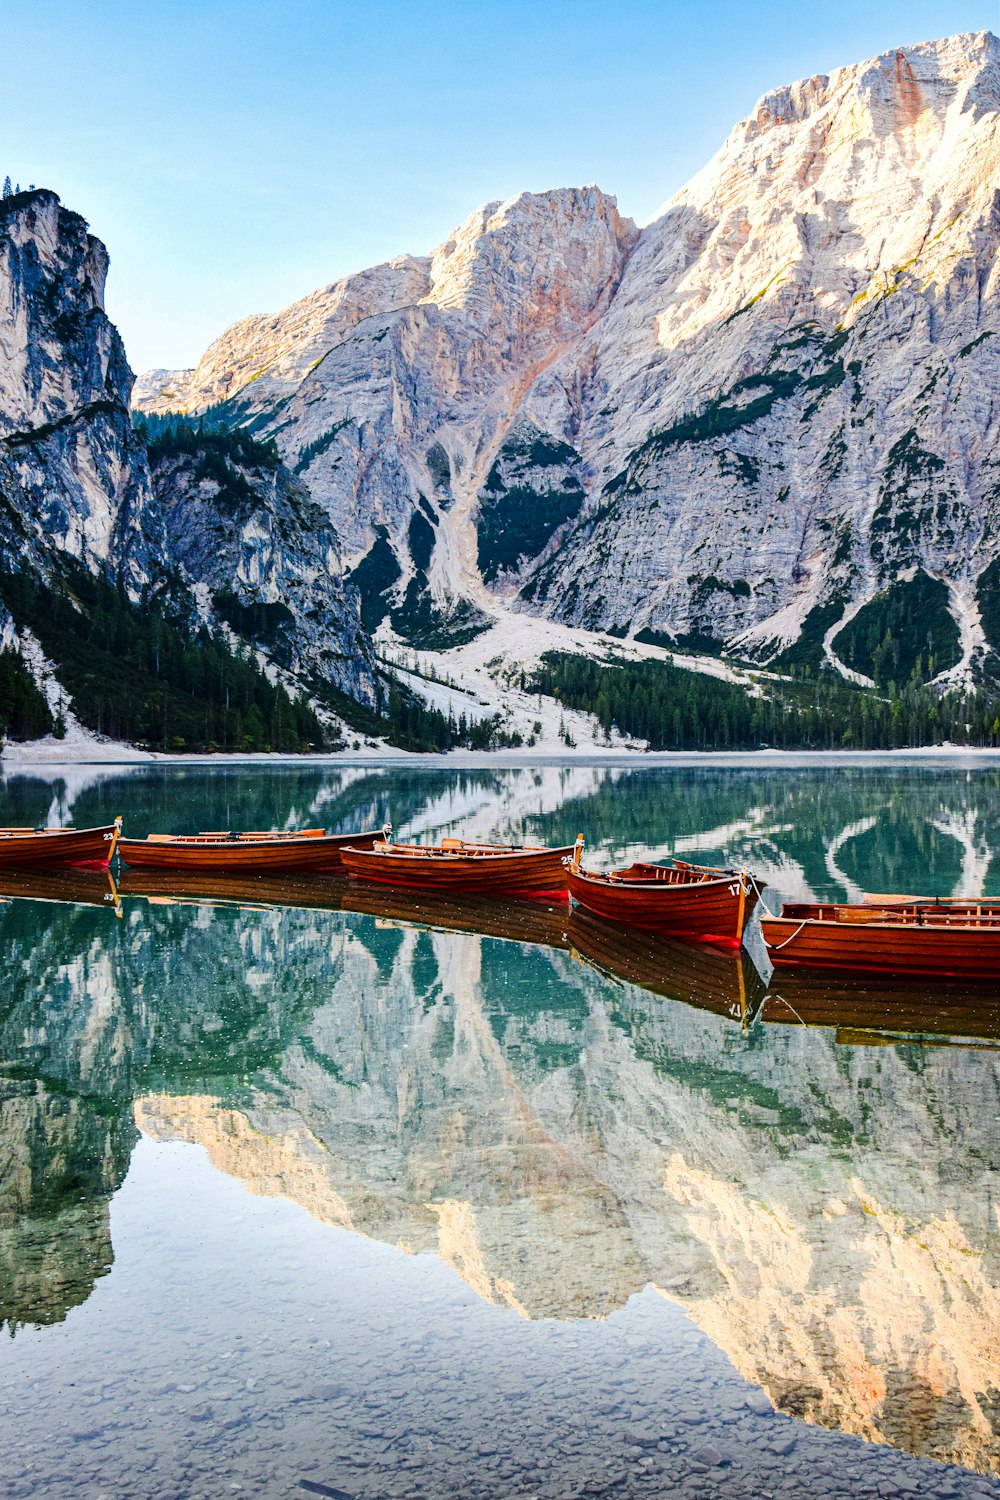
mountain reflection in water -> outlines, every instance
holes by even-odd
[[[318,1220],[445,1261],[483,1298],[537,1319],[603,1318],[649,1284],[686,1310],[736,1366],[786,1413],[921,1454],[1000,1474],[1000,1056],[1000,1000],[993,990],[784,973],[768,988],[750,956],[622,931],[565,905],[456,902],[327,878],[238,880],[133,872],[115,882],[100,874],[0,877],[0,938],[6,963],[0,1026],[0,1317],[11,1328],[60,1322],[113,1266],[108,1204],[124,1178],[137,1134],[203,1144],[213,1163],[256,1193],[293,1199]],[[218,778],[186,772],[98,778],[73,796],[77,822],[127,804],[134,833],[183,806],[192,826],[309,822],[349,828],[391,814],[403,832],[568,840],[578,827],[617,856],[692,854],[755,865],[769,882],[768,904],[873,888],[997,894],[1000,788],[996,773],[627,771],[578,767],[483,773],[302,771]],[[46,816],[59,791],[31,781],[5,788],[19,815]]]

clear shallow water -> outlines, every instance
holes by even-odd
[[[0,1316],[13,1336],[0,1342],[0,1485],[9,1495],[511,1495],[1000,1493],[1000,1403],[1000,1001],[989,990],[767,977],[717,951],[623,938],[558,910],[437,907],[328,880],[277,893],[265,882],[217,901],[179,890],[171,902],[124,874],[118,910],[97,881],[74,904],[17,899],[0,908]],[[607,858],[672,852],[753,863],[769,882],[768,901],[876,889],[1000,893],[1000,775],[987,769],[623,770],[580,766],[515,770],[74,771],[70,781],[7,779],[0,821],[40,821],[62,808],[81,826],[125,810],[130,831],[309,822],[350,829],[392,819],[405,832],[570,840],[581,829]]]

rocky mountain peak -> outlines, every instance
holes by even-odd
[[[839,68],[830,74],[818,74],[765,92],[749,115],[735,125],[719,156],[777,130],[816,123],[825,115],[842,115],[844,124],[860,141],[882,137],[931,122],[921,119],[926,113],[940,121],[956,99],[964,107],[995,109],[997,101],[997,65],[1000,60],[1000,42],[991,32],[962,34],[893,49],[867,61]]]
[[[176,411],[194,412],[236,398],[255,410],[295,388],[326,354],[366,319],[419,300],[427,292],[429,258],[401,256],[373,268],[342,278],[314,291],[277,314],[254,314],[232,325],[209,346],[193,371],[152,371],[140,381],[135,406],[149,413]]]
[[[1000,641],[1000,405],[1000,312],[998,178],[1000,171],[1000,42],[987,31],[910,46],[767,92],[706,165],[640,233],[595,186],[519,195],[479,207],[427,259],[403,259],[324,288],[273,317],[247,319],[214,342],[193,376],[144,383],[141,403],[226,404],[230,419],[269,434],[338,529],[356,576],[378,590],[365,618],[386,620],[403,640],[448,641],[439,620],[460,607],[482,623],[510,609],[546,613],[576,627],[688,637],[774,658],[792,649],[839,671],[838,639],[862,678],[869,676],[866,641],[889,608],[912,622],[934,598],[934,628],[913,633],[908,657],[928,673],[970,674]]]
[[[0,203],[0,491],[9,501],[0,529],[0,558],[15,568],[31,563],[44,574],[44,556],[52,545],[96,571],[120,571],[132,591],[140,589],[148,577],[150,542],[142,536],[150,499],[144,452],[133,436],[128,404],[133,380],[119,334],[104,313],[104,290],[109,261],[104,245],[89,233],[85,219],[63,207],[56,193],[43,189],[16,194]]]
[[[158,731],[166,740],[171,712],[210,738],[202,680],[175,663],[221,640],[217,662],[247,668],[251,687],[270,703],[279,680],[296,697],[305,685],[321,693],[372,695],[368,645],[360,632],[357,594],[344,584],[337,534],[303,486],[281,468],[277,455],[245,435],[138,432],[128,406],[134,380],[118,333],[103,310],[108,253],[81,216],[65,209],[51,190],[33,190],[0,200],[0,638],[44,696],[43,713],[115,735],[149,737],[148,705],[156,694],[164,705]],[[324,731],[309,709],[302,719],[315,743]],[[160,460],[154,485],[149,468],[152,446]],[[151,666],[143,643],[156,636]]]
[[[503,202],[491,202],[478,209],[434,252],[430,272],[430,289],[425,300],[441,308],[461,309],[473,323],[512,322],[521,330],[542,323],[547,333],[562,337],[579,332],[616,283],[623,264],[638,235],[633,222],[619,216],[616,199],[593,186],[538,193],[525,192]]]
[[[5,368],[0,381],[0,429],[19,430],[64,417],[97,400],[118,400],[126,411],[133,381],[119,336],[104,314],[104,293],[109,260],[105,246],[90,233],[83,217],[64,208],[55,192],[45,189],[22,192],[0,202],[0,275],[9,294],[0,306],[0,334]]]

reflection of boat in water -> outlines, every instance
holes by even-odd
[[[705,944],[696,944],[610,923],[583,909],[568,910],[565,904],[459,896],[350,881],[338,876],[282,877],[241,877],[209,872],[129,871],[122,876],[121,894],[162,902],[225,904],[243,908],[322,909],[372,917],[381,922],[435,931],[473,934],[500,940],[572,952],[610,978],[723,1015],[742,1017],[751,1015],[766,987],[749,955]]]
[[[286,876],[243,876],[212,872],[149,871],[128,869],[123,875],[120,888],[124,896],[143,896],[158,903],[223,904],[244,908],[263,907],[341,911],[407,925],[468,933],[565,949],[568,912],[565,904],[548,905],[538,901],[523,903],[478,897],[464,898],[443,893],[416,891],[350,881],[342,875],[311,875],[302,879]]]
[[[85,867],[102,868],[109,865],[114,855],[121,823],[120,817],[111,825],[87,829],[57,828],[0,828],[0,868],[16,867],[21,868]]]
[[[487,937],[566,950],[568,946],[567,929],[569,914],[564,901],[548,904],[542,901],[519,902],[484,896],[463,897],[442,892],[425,892],[352,882],[344,892],[342,910],[373,916],[384,921],[454,932],[477,933]]]
[[[765,915],[761,920],[761,932],[770,958],[777,968],[794,967],[966,978],[1000,979],[1000,921],[995,906],[970,904],[909,903],[883,906],[818,903],[783,905],[780,916]]]
[[[129,866],[122,873],[118,887],[123,896],[142,896],[153,902],[232,905],[239,907],[268,907],[339,910],[343,893],[348,883],[344,875],[316,873],[301,878],[294,875],[241,873],[212,870],[194,871],[166,869],[142,869]]]
[[[717,942],[739,943],[759,895],[757,884],[741,871],[698,866],[677,860],[667,864],[637,863],[618,871],[602,872],[584,869],[579,863],[579,844],[567,872],[570,893],[575,903],[608,920],[643,929]]]
[[[835,974],[804,970],[775,973],[758,1015],[766,1023],[835,1028],[838,1041],[857,1044],[909,1040],[939,1043],[952,1039],[1000,1046],[1000,995],[993,987],[951,981]]]
[[[347,844],[365,849],[385,838],[384,831],[329,835],[323,828],[283,832],[213,832],[190,835],[151,834],[145,839],[120,839],[118,847],[122,861],[132,867],[159,869],[282,872],[337,870],[341,868],[341,851]]]
[[[532,845],[517,846],[468,843],[459,839],[445,839],[438,845],[382,844],[366,849],[345,848],[341,856],[347,872],[364,880],[413,889],[452,893],[456,895],[509,893],[537,896],[565,891],[567,882],[564,862],[573,852],[572,847],[550,848]]]
[[[121,914],[118,889],[109,869],[89,867],[55,868],[49,869],[0,869],[0,899],[18,898],[42,902],[104,906],[113,906],[117,914]]]
[[[702,943],[697,944],[612,923],[590,912],[576,907],[568,921],[567,936],[572,949],[606,975],[671,1000],[679,1000],[703,1010],[742,1020],[751,1017],[767,987],[749,955],[742,949],[737,951]]]

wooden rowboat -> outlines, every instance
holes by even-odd
[[[919,901],[896,905],[785,904],[779,917],[762,916],[761,931],[769,956],[774,966],[863,971],[877,973],[1000,979],[1000,913],[994,903],[973,901],[941,903]]]
[[[876,893],[862,893],[861,904],[865,907],[879,906],[929,908],[949,911],[962,910],[974,911],[987,915],[994,913],[1000,916],[1000,897],[930,896]]]
[[[146,868],[248,872],[293,872],[342,869],[341,852],[345,845],[368,848],[385,839],[384,831],[332,835],[321,828],[284,832],[211,832],[188,835],[151,834],[145,840],[119,839],[118,849],[123,862],[130,866]]]
[[[122,821],[118,817],[112,825],[82,830],[67,828],[0,828],[0,867],[49,868],[59,866],[107,867],[113,858]]]
[[[599,872],[584,869],[579,862],[579,844],[567,871],[570,896],[579,905],[609,920],[648,930],[699,940],[739,944],[749,917],[758,899],[759,887],[746,871],[697,866],[677,860],[668,865],[637,863],[619,871]]]
[[[365,849],[350,846],[342,851],[343,866],[350,874],[361,879],[403,887],[465,895],[478,893],[540,896],[565,892],[568,879],[564,862],[574,851],[569,847],[552,849],[536,845],[513,846],[469,843],[458,839],[446,839],[439,845],[384,844]]]

